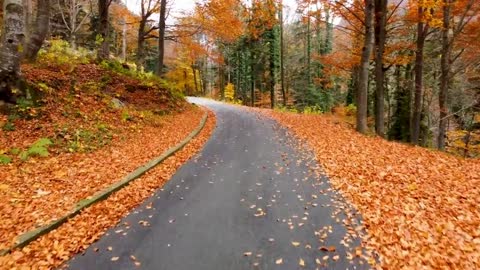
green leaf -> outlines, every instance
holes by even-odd
[[[4,165],[9,164],[12,160],[11,158],[7,156],[2,154],[1,156],[0,154],[0,164]]]

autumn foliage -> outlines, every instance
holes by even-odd
[[[358,134],[353,129],[336,118],[324,116],[263,111],[268,115],[274,118],[313,148],[318,161],[329,176],[333,185],[361,212],[368,235],[363,241],[366,246],[380,255],[379,267],[386,269],[418,269],[424,267],[430,269],[478,269],[480,261],[480,217],[478,209],[480,202],[480,160],[465,160],[444,153],[387,141]]]

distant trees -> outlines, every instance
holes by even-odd
[[[445,0],[431,1],[409,0],[308,0],[297,1],[296,12],[284,25],[284,8],[281,1],[257,0],[247,3],[233,0],[226,1],[208,0],[195,12],[193,23],[205,37],[198,45],[209,49],[206,58],[211,60],[210,70],[215,76],[209,78],[210,92],[223,97],[224,82],[234,83],[236,98],[251,106],[285,106],[307,111],[328,112],[337,106],[348,105],[348,114],[356,112],[356,126],[358,131],[369,134],[372,129],[379,136],[444,149],[449,130],[465,122],[462,115],[456,111],[478,113],[478,105],[466,104],[464,100],[471,97],[478,100],[476,77],[480,57],[476,57],[478,36],[473,29],[480,29],[479,2],[472,0]],[[240,33],[227,38],[225,25],[235,25],[230,32]],[[224,23],[232,20],[240,22],[236,24]]]
[[[53,37],[68,40],[73,48],[82,47],[97,53],[97,61],[108,60],[110,56],[119,57],[123,61],[135,61],[138,68],[151,72],[170,80],[170,85],[189,94],[205,94],[225,98],[225,85],[232,84],[234,89],[234,99],[251,106],[278,107],[318,113],[334,112],[350,116],[355,115],[356,129],[364,134],[375,131],[378,136],[449,151],[453,145],[465,154],[476,146],[479,114],[480,60],[479,30],[480,26],[480,2],[472,0],[298,0],[294,10],[280,0],[206,0],[197,5],[192,13],[179,18],[175,24],[167,26],[168,4],[175,3],[167,0],[142,0],[140,14],[133,14],[121,0],[99,0],[95,1],[75,0],[36,0],[32,1],[4,0],[9,8],[3,11],[2,27],[0,75],[0,100],[13,100],[14,96],[11,90],[16,87],[21,59],[33,62],[45,38]],[[19,7],[26,16],[22,20],[10,15]],[[175,57],[165,59],[167,51]],[[11,22],[23,20],[23,25]]]

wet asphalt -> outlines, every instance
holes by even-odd
[[[200,98],[189,98],[190,102],[205,106],[216,112],[217,124],[213,134],[200,153],[182,166],[165,186],[131,212],[115,227],[110,229],[100,240],[93,244],[82,254],[78,254],[67,264],[69,269],[160,269],[177,270],[278,269],[369,269],[365,259],[354,254],[362,252],[358,235],[361,218],[330,185],[329,181],[314,159],[314,154],[290,135],[274,121],[242,108]]]

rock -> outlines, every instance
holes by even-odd
[[[116,109],[122,108],[125,107],[125,104],[120,100],[116,98],[112,98],[111,102],[113,107]]]

